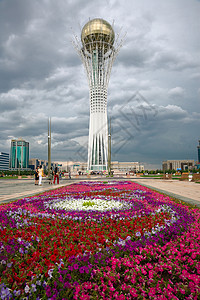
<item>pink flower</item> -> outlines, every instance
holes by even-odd
[[[126,299],[124,295],[120,295],[119,297],[118,295],[118,300],[125,300]]]
[[[121,287],[122,290],[125,290],[127,288],[126,284],[123,284]]]
[[[138,296],[137,291],[133,288],[130,289],[130,293],[133,297],[137,297]]]
[[[185,290],[181,288],[178,290],[182,293],[180,294],[185,294]]]
[[[153,271],[149,271],[149,278],[152,279],[153,277]]]
[[[153,269],[153,266],[149,263],[146,264],[146,265],[149,269]]]
[[[92,289],[93,285],[91,282],[85,282],[83,286],[85,289]]]

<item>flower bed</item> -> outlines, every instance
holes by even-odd
[[[193,208],[135,183],[134,182],[87,182],[76,184],[36,196],[22,199],[11,203],[0,206],[0,231],[1,235],[0,248],[0,299],[167,299],[200,299],[200,240],[199,227],[200,213],[199,209]]]

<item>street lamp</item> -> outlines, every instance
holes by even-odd
[[[111,118],[110,120],[110,124],[109,124],[110,126],[108,126],[108,174],[110,177],[111,173]]]
[[[51,162],[51,118],[49,118],[48,121],[48,176],[50,176]]]

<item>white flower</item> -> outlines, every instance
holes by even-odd
[[[65,200],[61,200],[57,202],[52,203],[51,208],[58,209],[62,209],[70,211],[74,210],[81,211],[99,211],[116,210],[125,208],[129,208],[130,206],[131,205],[126,202],[113,200],[95,199],[88,199],[91,201],[92,205],[84,205],[89,201],[86,199],[70,199],[66,198]]]
[[[25,288],[25,293],[28,293],[30,289],[28,285],[26,285]]]

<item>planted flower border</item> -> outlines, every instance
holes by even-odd
[[[110,182],[83,182],[35,196],[22,199],[0,206],[0,295],[1,299],[146,299],[200,299],[200,210],[135,183],[127,181],[114,181]]]

